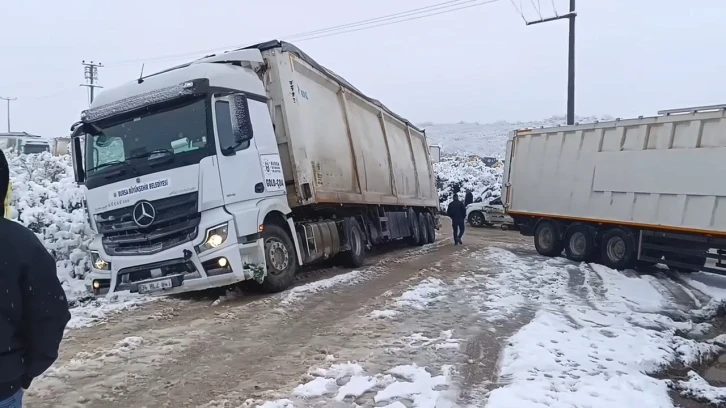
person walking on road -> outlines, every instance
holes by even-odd
[[[470,189],[466,192],[465,196],[464,205],[466,207],[470,204],[472,204],[474,200],[472,191]]]
[[[458,194],[453,194],[453,201],[449,205],[447,209],[447,215],[451,218],[454,241],[454,245],[462,245],[461,237],[463,237],[465,226],[466,209],[463,203],[459,199]]]
[[[0,408],[22,408],[23,390],[28,389],[32,380],[44,372],[57,360],[59,347],[67,323],[70,319],[69,307],[62,287],[58,279],[55,261],[33,232],[18,223],[5,218],[3,205],[0,223]],[[9,165],[4,155],[0,149],[0,197],[6,197],[9,181]]]

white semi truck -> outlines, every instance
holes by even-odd
[[[617,269],[660,263],[684,272],[701,270],[719,273],[726,273],[726,183],[722,180],[726,170],[726,105],[660,111],[659,116],[552,128],[513,131],[508,141],[504,177],[505,207],[523,234],[533,236],[537,252],[547,256],[559,256],[564,250],[567,258],[576,261],[596,261]]]
[[[72,150],[77,182],[85,184],[90,224],[97,234],[90,247],[93,267],[86,284],[97,294],[121,291],[167,294],[224,286],[253,278],[269,291],[280,291],[292,285],[298,267],[334,257],[352,268],[362,266],[367,248],[403,238],[418,246],[435,241],[435,211],[439,203],[425,133],[375,100],[369,97],[289,43],[274,41],[200,59],[102,92],[72,129]]]

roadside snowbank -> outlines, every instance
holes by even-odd
[[[35,233],[57,262],[58,276],[70,300],[86,295],[83,283],[78,279],[84,276],[90,264],[86,249],[93,234],[86,222],[86,214],[83,207],[84,191],[74,181],[70,156],[53,156],[49,153],[26,155],[18,155],[11,152],[4,152],[9,162],[12,191],[10,206],[10,218],[27,227]]]

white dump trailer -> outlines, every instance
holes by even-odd
[[[507,145],[504,179],[505,207],[524,235],[533,235],[538,253],[555,257],[564,251],[567,257],[576,261],[599,261],[613,268],[626,268],[641,264],[662,263],[685,271],[704,270],[724,273],[726,265],[726,184],[722,181],[726,170],[726,105],[661,111],[660,116],[551,128],[519,130],[512,133]]]
[[[424,132],[321,65],[292,44],[274,41],[196,60],[101,92],[73,130],[72,150],[77,181],[86,185],[90,222],[97,235],[90,245],[93,268],[87,285],[96,292],[127,290],[146,293],[173,293],[223,286],[252,278],[272,292],[290,287],[299,266],[335,257],[350,266],[362,266],[367,247],[405,238],[417,246],[433,242],[438,196]]]

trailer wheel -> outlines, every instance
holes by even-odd
[[[420,233],[419,240],[417,244],[418,246],[422,246],[428,243],[429,240],[428,235],[428,228],[426,218],[423,213],[417,214],[418,218],[419,228]]]
[[[422,231],[420,229],[420,224],[417,215],[411,207],[407,211],[407,219],[409,226],[410,235],[408,239],[409,243],[413,245],[418,245]]]
[[[264,244],[265,258],[267,266],[267,273],[264,280],[261,285],[266,291],[274,293],[282,291],[290,287],[293,283],[297,265],[295,249],[291,239],[285,230],[278,225],[270,224],[264,226],[264,230],[262,236]]]
[[[535,229],[534,240],[536,250],[541,255],[551,257],[555,257],[560,255],[564,246],[563,242],[559,239],[557,227],[553,221],[545,220],[539,223]]]
[[[594,238],[591,230],[587,227],[583,225],[572,225],[567,231],[565,241],[565,252],[568,259],[577,262],[587,262],[592,260],[592,254],[596,251]]]
[[[433,217],[430,213],[426,213],[425,216],[427,226],[428,238],[428,243],[434,243],[436,238],[436,234],[435,225]]]
[[[600,246],[601,260],[605,266],[619,270],[633,268],[636,263],[636,241],[632,234],[620,228],[613,228],[605,233],[602,238]]]
[[[349,241],[351,249],[341,254],[343,263],[346,267],[356,268],[361,266],[364,264],[365,256],[365,241],[363,233],[358,222],[352,219],[350,223]]]
[[[479,228],[484,226],[485,222],[485,218],[483,214],[481,212],[477,211],[473,211],[469,214],[468,218],[469,224],[473,227]]]

